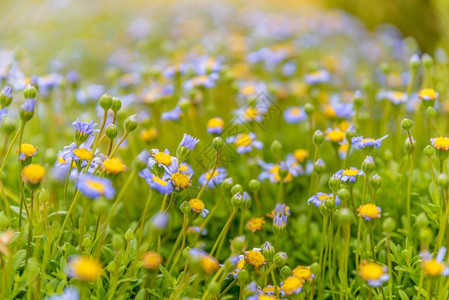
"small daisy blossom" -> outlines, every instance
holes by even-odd
[[[338,177],[342,182],[346,182],[355,183],[357,179],[357,177],[363,176],[364,174],[365,173],[361,170],[357,170],[359,169],[352,167],[349,169],[343,169],[336,172],[336,174]]]
[[[194,198],[190,200],[189,199],[188,203],[190,206],[192,211],[197,212],[195,213],[200,213],[203,218],[205,218],[209,212],[209,210],[205,209],[205,207],[204,203],[200,199]]]
[[[371,203],[367,203],[369,204],[362,205],[357,209],[358,215],[359,217],[363,217],[364,219],[368,221],[372,219],[379,218],[381,217],[381,208]]]
[[[200,177],[198,181],[199,182],[201,186],[204,186],[207,182],[207,186],[206,189],[209,188],[213,188],[223,182],[227,175],[227,170],[219,167],[214,170],[210,170],[205,173],[203,173]]]
[[[285,279],[281,284],[281,288],[282,294],[286,295],[290,295],[297,294],[302,291],[302,286],[303,288],[304,281],[294,276],[290,276]]]
[[[433,258],[429,251],[425,251],[420,253],[422,260],[422,267],[425,274],[430,277],[435,277],[440,275],[447,276],[449,275],[449,267],[445,264],[444,259],[446,252],[446,247],[441,247],[438,252],[435,258]]]
[[[286,122],[291,123],[293,124],[298,123],[306,119],[307,117],[303,107],[297,106],[287,108],[284,112],[284,118]]]
[[[351,141],[353,146],[359,149],[370,148],[368,147],[379,148],[381,145],[383,140],[389,136],[387,135],[386,135],[381,138],[377,139],[371,138],[364,138],[363,136],[359,137],[353,137]]]
[[[139,174],[140,177],[144,178],[149,186],[157,191],[162,194],[170,194],[173,190],[173,185],[167,180],[165,180],[158,176],[154,174],[148,169],[143,169]]]
[[[92,199],[95,199],[103,196],[108,199],[111,199],[115,194],[115,190],[110,180],[106,178],[102,178],[89,174],[81,174],[76,181],[76,186],[79,191],[86,196]]]
[[[367,262],[369,261],[364,260],[359,267],[358,271],[361,278],[366,281],[369,286],[374,287],[379,287],[385,282],[389,280],[388,268],[379,264],[375,263]]]
[[[318,192],[317,194],[309,198],[307,202],[308,204],[312,203],[314,205],[319,208],[320,206],[325,205],[326,200],[331,199],[333,199],[333,194],[325,194],[327,193]],[[338,196],[336,196],[335,202],[336,206],[340,204],[340,200]]]

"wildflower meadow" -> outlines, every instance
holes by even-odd
[[[395,26],[385,25],[369,30],[359,18],[341,10],[303,5],[298,10],[240,1],[192,1],[141,3],[141,9],[112,1],[108,4],[47,0],[26,18],[15,20],[33,25],[13,33],[7,25],[0,42],[0,299],[96,300],[153,299],[296,299],[389,299],[449,299],[449,165],[449,59],[443,43],[426,54],[412,36],[405,38]],[[14,24],[4,11],[4,24]],[[5,3],[10,13],[19,12]]]

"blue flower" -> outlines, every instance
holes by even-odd
[[[21,107],[23,111],[28,112],[28,113],[33,112],[33,114],[35,109],[36,99],[34,98],[30,99],[26,99],[24,103],[23,103]]]
[[[94,131],[95,126],[98,125],[92,121],[88,122],[90,123],[85,122],[81,122],[77,119],[76,121],[72,123],[72,125],[75,129],[75,140],[79,143],[86,141],[86,140]]]
[[[140,174],[138,175],[145,179],[148,185],[162,194],[170,194],[173,190],[173,186],[170,181],[161,178],[161,177],[154,175],[149,169],[145,169],[138,173]]]
[[[193,150],[196,145],[199,141],[199,139],[197,139],[185,133],[184,132],[183,138],[180,144],[180,146],[186,148],[190,151]]]
[[[115,194],[115,190],[110,180],[105,178],[101,178],[90,174],[81,174],[76,181],[76,188],[83,194],[91,199],[95,199],[103,196],[108,199],[111,199]]]
[[[90,148],[93,141],[94,137],[93,135],[90,135],[86,141],[80,145],[79,146],[75,143],[73,143],[69,146],[64,148],[64,150],[62,154],[62,158],[64,161],[71,160],[76,162],[79,163],[80,167],[84,167],[87,165],[88,161],[92,159],[94,156]]]
[[[353,137],[351,141],[353,146],[359,149],[370,148],[379,148],[381,145],[383,140],[389,136],[387,135],[386,135],[381,138],[377,139],[369,138],[364,138],[363,136],[359,137]]]
[[[250,133],[246,134],[238,134],[237,136],[229,137],[225,140],[229,143],[234,143],[237,149],[237,153],[240,154],[251,152],[253,148],[260,149],[264,148],[263,147],[263,143],[257,140],[256,139],[256,135],[253,133]]]
[[[73,287],[68,287],[64,290],[63,294],[53,296],[45,298],[47,300],[79,300],[80,295],[77,289]]]
[[[357,170],[359,169],[352,167],[349,169],[343,169],[336,172],[336,174],[341,181],[346,182],[355,183],[357,179],[357,177],[363,176],[364,174],[365,173],[361,170]]]
[[[166,228],[168,224],[168,214],[163,212],[158,212],[152,217],[150,221],[152,226],[157,229],[160,230],[162,230]]]
[[[377,98],[381,100],[384,99],[385,99],[391,102],[396,105],[398,105],[407,101],[408,100],[408,96],[407,93],[396,91],[382,91],[378,93]]]
[[[291,123],[293,124],[298,123],[306,119],[307,117],[303,107],[297,106],[293,106],[295,107],[290,107],[285,110],[284,113],[284,118],[286,122]]]
[[[209,180],[208,184],[206,188],[207,189],[208,187],[213,188],[223,182],[227,175],[227,170],[223,168],[217,167],[213,174],[212,173],[213,170],[210,170],[205,173],[203,173],[200,177],[198,181],[201,185],[202,186],[204,186],[208,180]]]
[[[169,121],[179,121],[179,119],[182,115],[183,113],[180,107],[178,106],[176,106],[173,110],[163,113],[162,112],[161,118],[162,120]]]
[[[320,70],[315,72],[307,74],[306,74],[304,80],[305,78],[306,83],[307,83],[311,85],[315,85],[327,82],[331,81],[330,80],[330,75],[328,71],[324,70]]]
[[[320,206],[325,205],[325,201],[328,199],[333,199],[333,194],[328,194],[320,192],[317,193],[317,194],[309,198],[307,202],[308,204],[312,203],[314,205],[319,208]],[[340,204],[340,200],[338,196],[336,196],[335,203],[335,205],[339,205]]]

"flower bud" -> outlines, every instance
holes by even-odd
[[[434,155],[435,151],[433,147],[429,145],[427,145],[424,149],[424,154],[429,157]]]
[[[244,192],[243,191],[243,187],[239,184],[235,184],[231,189],[231,194],[234,195],[238,193]]]
[[[215,137],[212,141],[212,146],[216,151],[220,151],[224,146],[224,142],[222,138],[220,137]]]
[[[273,259],[276,266],[281,267],[285,265],[287,261],[288,255],[287,257],[287,253],[283,252],[278,252],[274,255],[274,259]]]
[[[441,173],[438,178],[438,183],[441,187],[445,189],[446,188],[448,187],[448,182],[449,184],[448,177],[445,173]]]
[[[116,113],[121,109],[122,105],[121,100],[119,98],[115,97],[112,98],[111,110],[115,113]]]
[[[115,139],[117,137],[118,133],[118,129],[116,125],[114,124],[110,124],[106,127],[105,132],[106,136],[111,140]]]
[[[417,227],[422,228],[428,226],[429,222],[429,221],[426,214],[423,212],[417,215],[416,222]]]
[[[246,238],[243,234],[242,236],[238,236],[231,240],[231,248],[233,253],[239,253],[243,251],[246,247]]]
[[[433,232],[430,228],[426,227],[425,228],[421,228],[419,233],[420,235],[420,240],[425,244],[429,245],[433,242],[434,236]]]
[[[110,273],[111,273],[115,272],[116,266],[114,259],[113,261],[112,261],[106,266],[106,270]]]
[[[354,100],[353,99],[354,106],[356,109],[360,109],[361,108],[363,104],[363,99],[364,101],[362,93],[360,91],[356,91],[355,93]]]
[[[346,130],[345,134],[346,140],[347,140],[349,144],[351,144],[352,138],[356,136],[356,131],[353,125],[352,125]]]
[[[92,244],[92,240],[91,237],[88,237],[84,238],[82,246],[85,248],[90,248]]]
[[[389,218],[386,218],[382,225],[384,232],[388,233],[392,233],[395,230],[396,226],[396,222],[391,217],[387,217]]]
[[[411,70],[416,73],[419,70],[420,66],[420,59],[418,55],[419,54],[413,54],[410,59],[409,61],[409,65]]]
[[[409,262],[411,258],[411,252],[409,250],[405,249],[401,251],[401,256],[407,261],[405,262]]]
[[[103,197],[102,197],[93,202],[93,210],[97,213],[103,213],[107,212],[110,207],[110,206],[107,202]]]
[[[427,107],[426,111],[426,115],[430,118],[435,118],[436,116],[436,111],[433,107],[429,106],[430,107]]]
[[[368,155],[364,160],[362,164],[362,170],[368,175],[373,172],[375,168],[375,164],[372,156]]]
[[[414,124],[413,125],[413,121],[410,121],[412,120],[405,118],[407,119],[403,119],[401,123],[401,127],[405,130],[407,131],[411,129],[412,128]]]
[[[238,273],[237,278],[240,282],[246,282],[249,278],[250,276],[248,271],[244,269],[242,270]]]
[[[263,244],[262,248],[262,252],[263,256],[268,260],[266,261],[272,261],[274,257],[275,253],[275,250],[273,246],[267,241]]]
[[[105,93],[99,99],[99,105],[106,111],[111,107],[112,103],[112,98],[109,94]]]
[[[345,188],[340,188],[342,189],[338,190],[337,195],[342,202],[344,203],[349,199],[350,195],[349,191]]]
[[[118,234],[113,234],[112,239],[112,245],[115,250],[120,250],[124,248],[124,242],[122,236]]]
[[[24,98],[27,99],[31,99],[36,98],[37,94],[37,91],[35,87],[31,85],[28,84],[25,88],[24,91]]]
[[[369,181],[371,188],[376,191],[377,190],[381,187],[382,183],[382,181],[381,177],[377,174],[376,174],[372,176]]]
[[[314,164],[314,169],[313,167],[314,172],[318,175],[323,175],[326,170],[326,166],[323,160],[322,159],[318,159]]]
[[[311,266],[311,270],[312,274],[320,274],[321,270],[321,268],[319,264],[315,262],[315,264],[314,262]]]
[[[128,242],[134,239],[134,234],[133,230],[131,230],[130,228],[126,231],[125,236],[126,241],[128,241]]]
[[[125,131],[129,133],[133,131],[137,128],[138,125],[137,116],[138,115],[134,114],[127,118],[125,122]]]
[[[225,179],[222,184],[223,189],[227,190],[231,189],[231,188],[233,185],[233,178],[231,177],[229,177]]]
[[[259,190],[261,185],[261,183],[256,179],[252,179],[249,183],[249,189],[253,192],[255,192]]]
[[[341,184],[340,179],[335,175],[334,175],[329,179],[328,184],[329,186],[332,191],[335,192],[340,188]]]
[[[380,70],[385,74],[389,73],[390,71],[390,65],[386,62],[382,62],[379,66]]]
[[[416,142],[412,136],[412,144],[410,143],[410,139],[407,137],[404,142],[404,149],[407,154],[411,154],[412,148],[412,146],[414,150],[416,147]]]
[[[433,59],[429,54],[425,53],[424,53],[421,58],[423,65],[426,68],[430,68],[432,67],[434,63]]]
[[[1,128],[3,132],[7,135],[12,134],[16,129],[16,120],[13,118],[9,117],[5,116],[7,117],[4,117],[1,123]]]
[[[133,168],[137,171],[141,171],[142,170],[147,166],[150,156],[149,152],[144,150],[145,151],[140,152],[134,159],[132,164]]]
[[[281,268],[280,273],[283,279],[290,277],[292,273],[291,268],[288,266],[286,265]]]
[[[183,249],[182,254],[182,256],[184,259],[188,259],[190,256],[190,252],[191,248],[189,247],[185,247],[187,248]]]
[[[314,143],[317,147],[321,146],[324,141],[325,137],[325,135],[319,130],[318,130],[314,133],[313,137],[313,141]]]
[[[280,155],[282,150],[282,144],[278,141],[276,140],[272,142],[271,147],[271,151],[276,155]]]
[[[183,201],[180,206],[180,209],[183,214],[186,214],[190,212],[191,210],[191,208],[188,202],[184,201]]]
[[[0,107],[3,108],[4,108],[10,105],[13,99],[13,95],[12,92],[13,90],[11,86],[7,85],[5,85],[1,91],[0,94]]]
[[[310,103],[306,103],[304,107],[304,112],[305,110],[306,115],[310,117],[315,111],[315,107]]]
[[[346,208],[343,208],[337,212],[337,219],[340,223],[342,225],[346,225],[351,224],[351,223],[353,219],[353,214],[351,210],[349,208],[345,207]]]
[[[178,105],[181,110],[185,113],[186,112],[190,109],[191,105],[191,103],[188,98],[183,98],[179,101]]]

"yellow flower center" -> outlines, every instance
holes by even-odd
[[[278,299],[275,296],[265,295],[266,294],[262,294],[258,296],[258,300],[269,300]]]
[[[176,187],[184,189],[189,187],[191,182],[190,178],[186,175],[179,172],[175,172],[177,173],[173,173],[170,178],[174,183],[176,186]]]
[[[420,99],[428,100],[432,100],[436,99],[437,95],[436,91],[434,89],[426,88],[427,89],[423,89],[418,92],[418,95]]]
[[[204,256],[202,258],[201,256],[200,263],[202,268],[205,273],[208,274],[212,273],[214,271],[218,270],[219,266],[218,261],[212,257]]]
[[[366,139],[361,139],[361,142],[364,143],[371,142],[375,140],[372,138],[364,138]]]
[[[249,96],[255,93],[256,91],[256,90],[255,86],[251,85],[246,85],[248,86],[242,87],[240,93],[241,91],[241,94],[245,96]]]
[[[205,176],[206,179],[209,180],[217,176],[218,175],[218,171],[216,169],[212,174],[212,171],[208,171]]]
[[[71,268],[75,277],[81,280],[89,281],[93,281],[97,279],[101,275],[103,268],[100,262],[99,262],[93,258],[85,256],[81,256],[74,259],[71,263]]]
[[[104,161],[103,166],[104,170],[109,174],[118,174],[124,171],[125,170],[125,166],[119,159],[115,158],[111,158]]]
[[[291,277],[286,278],[283,283],[282,288],[285,293],[285,294],[289,295],[295,292],[295,290],[296,290],[302,287],[303,283],[304,282],[300,279],[294,276],[289,276]]]
[[[239,260],[236,266],[237,269],[241,270],[243,269],[245,264],[245,260],[244,259],[240,259],[242,260]]]
[[[394,97],[392,98],[399,99],[403,98],[403,97],[405,93],[396,91],[394,92],[393,92],[392,96]]]
[[[90,150],[83,148],[77,148],[73,150],[73,154],[79,158],[81,160],[87,161],[91,159],[92,155],[92,152]]]
[[[187,165],[183,164],[184,165],[179,165],[178,168],[179,171],[184,172],[188,170],[188,169]]]
[[[290,113],[295,116],[299,116],[301,114],[301,110],[299,108],[295,107],[290,109]]]
[[[236,147],[245,147],[251,145],[252,141],[252,138],[247,134],[241,134],[236,138],[235,143]]]
[[[105,192],[105,186],[101,183],[97,181],[90,180],[86,180],[86,184],[90,189],[94,190],[99,193],[103,195]]]
[[[22,144],[21,147],[21,153],[27,156],[27,157],[31,157],[32,156],[36,153],[37,149],[37,148],[30,144]],[[17,153],[19,150],[20,149],[17,149]]]
[[[323,201],[327,199],[329,199],[333,197],[328,195],[323,194],[318,196],[318,200]]]
[[[302,149],[298,149],[293,152],[293,155],[298,162],[301,163],[307,158],[309,153],[308,150]]]
[[[435,139],[434,138],[433,145],[436,149],[440,149],[445,151],[449,149],[449,138],[445,137],[439,137]]]
[[[345,133],[344,132],[337,129],[336,129],[328,132],[327,135],[328,139],[332,141],[333,142],[339,143],[339,142],[343,141],[345,137]]]
[[[269,172],[275,175],[274,180],[275,182],[279,182],[281,179],[280,174],[279,176],[280,166],[278,165],[276,165],[270,169]],[[291,173],[290,172],[285,176],[284,181],[285,182],[289,182],[291,181],[293,177]]]
[[[347,176],[352,177],[356,176],[358,174],[358,170],[356,169],[347,169],[343,171],[342,174]]]
[[[259,110],[253,107],[248,107],[250,108],[247,108],[244,114],[244,117],[249,120],[255,120],[255,119],[259,114]]]
[[[159,266],[163,261],[162,257],[157,253],[153,251],[152,251],[145,253],[142,259],[143,265],[145,268],[153,270],[157,270]]]
[[[362,205],[358,208],[358,215],[370,218],[379,218],[379,210],[377,206],[375,204],[369,203],[370,204]]]
[[[262,266],[266,261],[266,260],[262,253],[258,251],[253,250],[249,250],[245,255],[245,259],[249,264],[253,265],[256,269]]]
[[[153,176],[152,180],[160,185],[165,186],[167,186],[167,182],[163,180],[159,177],[157,176]]]
[[[324,112],[325,116],[327,116],[329,118],[334,118],[336,117],[336,113],[332,106],[331,105],[327,105],[325,108]]]
[[[210,118],[207,124],[208,129],[209,128],[220,128],[224,126],[224,123],[223,119],[219,118]]]
[[[253,232],[255,232],[259,230],[262,230],[264,223],[265,225],[265,221],[264,217],[252,217],[248,222],[248,229]]]
[[[382,266],[378,264],[367,262],[361,265],[360,264],[360,269],[359,271],[360,275],[365,281],[372,280],[379,280],[379,279],[385,272]]]
[[[140,137],[143,141],[148,142],[149,142],[157,138],[157,132],[155,128],[153,127],[152,127],[148,129],[143,129],[140,134]]]
[[[163,165],[168,166],[171,164],[171,156],[168,154],[163,152],[159,152],[153,155],[156,162]]]
[[[292,272],[294,276],[300,279],[306,280],[310,280],[312,275],[312,274],[311,270],[309,266],[297,266]]]
[[[338,151],[341,152],[346,152],[348,148],[348,144],[343,144],[339,146]]]
[[[440,275],[443,271],[445,267],[444,263],[440,262],[439,263],[436,259],[433,259],[423,262],[423,269],[426,275],[431,276],[436,276]]]
[[[28,182],[32,184],[36,184],[40,183],[43,179],[46,173],[46,171],[44,167],[38,164],[30,164],[26,166],[25,166],[22,171],[22,177],[23,181]]]
[[[200,199],[194,198],[188,201],[188,202],[192,210],[197,213],[201,213],[203,210],[205,206],[203,202]]]

